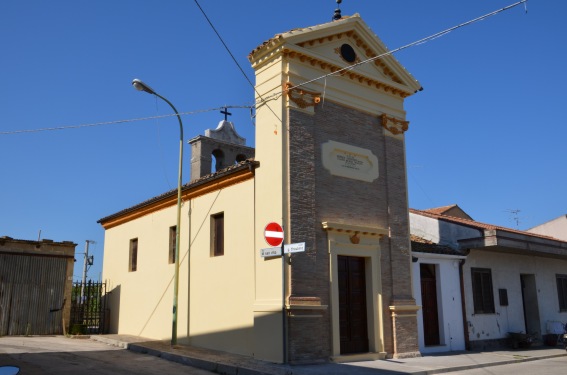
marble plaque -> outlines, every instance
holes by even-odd
[[[328,141],[322,145],[322,161],[324,168],[328,170],[332,175],[339,176],[362,181],[371,182],[377,179],[379,175],[378,168],[378,158],[369,150],[346,144],[333,141]]]

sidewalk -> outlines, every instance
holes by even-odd
[[[222,374],[255,375],[301,375],[334,374],[339,375],[346,374],[365,375],[378,374],[436,374],[469,369],[502,365],[563,356],[567,356],[567,351],[559,347],[539,347],[527,349],[493,351],[487,352],[460,352],[453,354],[444,353],[416,358],[380,360],[348,363],[334,363],[307,365],[282,365],[256,360],[248,357],[206,349],[184,346],[177,346],[172,348],[168,342],[147,340],[139,337],[123,335],[104,335],[100,336],[91,336],[91,339],[111,345],[126,348],[135,352],[157,356],[165,359]]]

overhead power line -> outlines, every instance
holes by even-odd
[[[239,69],[246,80],[253,89],[260,99],[264,102],[266,102],[262,99],[262,95],[258,91],[253,83],[247,75],[242,67],[238,62],[229,48],[207,15],[197,0],[194,0],[196,4],[207,21],[229,54],[232,59]],[[268,104],[268,108],[277,119],[281,122],[281,120]]]
[[[139,118],[127,119],[93,123],[74,125],[51,127],[35,129],[27,129],[7,131],[0,131],[0,135],[8,135],[26,133],[34,133],[48,131],[65,130],[99,126],[129,123],[139,121],[151,120],[170,117],[178,115],[174,114],[159,115],[155,116]],[[179,115],[191,115],[221,110],[227,108],[244,108],[249,109],[254,106],[223,106],[221,107],[213,108],[188,112],[180,112]]]
[[[283,94],[284,92],[292,90],[320,80],[325,79],[331,76],[342,74],[364,64],[378,60],[408,48],[423,44],[443,36],[455,30],[472,24],[481,21],[522,4],[526,5],[528,0],[523,0],[518,2],[484,15],[436,33],[421,39],[373,57],[359,62],[338,70],[318,77],[296,85],[288,88],[288,89],[271,95],[262,100],[257,101],[256,105],[260,104],[268,100]]]
[[[289,88],[262,98],[244,72],[206,15],[196,0],[195,1],[201,10],[209,23],[247,80],[254,88],[260,99],[250,106],[222,106],[214,108],[189,112],[182,112],[178,115],[190,115],[230,108],[254,108],[261,104],[265,104],[269,101],[284,94],[284,93],[316,81],[321,80],[334,75],[341,74],[363,64],[366,64],[393,54],[402,50],[422,44],[445,35],[455,30],[486,19],[493,16],[522,4],[526,5],[528,0],[523,0],[460,24],[405,45],[379,55],[330,73],[322,75],[318,77],[296,85]],[[4,131],[0,132],[0,135],[5,135],[49,131],[73,129],[125,123],[176,116],[174,113],[168,115],[164,115],[148,117],[87,124],[64,126],[46,128],[22,130]],[[270,111],[277,116],[270,107]]]

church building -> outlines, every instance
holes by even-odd
[[[255,149],[246,146],[231,122],[222,121],[217,128],[191,140],[191,182],[183,185],[179,268],[178,330],[179,344],[215,349],[275,362],[304,363],[323,361],[341,361],[418,356],[417,309],[413,295],[404,134],[409,128],[403,101],[421,88],[418,82],[387,51],[386,47],[357,13],[325,24],[279,33],[253,50],[248,57],[256,76],[256,110]],[[177,191],[173,190],[99,220],[105,231],[103,278],[108,284],[112,333],[128,334],[160,340],[170,340],[175,253]],[[283,245],[299,244],[280,256],[281,249],[266,242],[266,236],[275,236],[268,223],[275,223],[283,228]]]

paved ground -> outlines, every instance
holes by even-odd
[[[508,364],[508,365],[479,368],[468,370],[463,370],[456,372],[450,373],[450,375],[527,375],[542,374],[540,375],[555,374],[565,374],[567,366],[567,357],[564,356],[528,362],[524,362],[517,364]]]
[[[93,339],[126,346],[132,351],[158,356],[215,372],[230,374],[248,374],[265,375],[269,374],[286,375],[300,375],[337,374],[369,375],[384,374],[392,375],[407,374],[434,374],[459,371],[470,369],[486,368],[499,365],[523,363],[538,360],[567,356],[567,351],[560,347],[539,347],[527,350],[505,350],[489,352],[465,352],[437,355],[429,355],[417,358],[381,360],[349,363],[343,364],[333,363],[302,366],[279,365],[232,354],[184,346],[172,348],[168,342],[154,341],[147,341],[140,337],[112,335],[93,336]]]
[[[333,363],[295,366],[274,364],[237,355],[192,347],[180,346],[172,348],[168,342],[154,341],[132,336],[114,335],[93,336],[89,339],[72,339],[61,336],[53,337],[0,337],[0,366],[7,365],[22,367],[20,374],[40,375],[47,374],[78,374],[84,375],[99,374],[193,374],[198,375],[211,374],[207,371],[225,374],[252,375],[299,375],[338,374],[368,375],[385,374],[391,375],[410,374],[434,374],[450,372],[464,372],[473,369],[485,369],[472,374],[493,373],[494,366],[509,365],[524,365],[523,368],[539,368],[531,361],[557,359],[567,365],[567,352],[559,347],[542,347],[525,350],[507,350],[488,352],[466,352],[438,355],[428,355],[420,358],[381,360],[343,364]],[[561,366],[556,361],[555,366]]]
[[[72,339],[62,336],[11,337],[0,337],[0,375],[2,375],[2,366],[15,366],[20,368],[19,375],[65,375],[69,374],[94,375],[134,375],[166,374],[179,375],[183,374],[198,375],[212,375],[207,371],[190,367],[153,356],[142,355],[114,346],[88,339]]]

